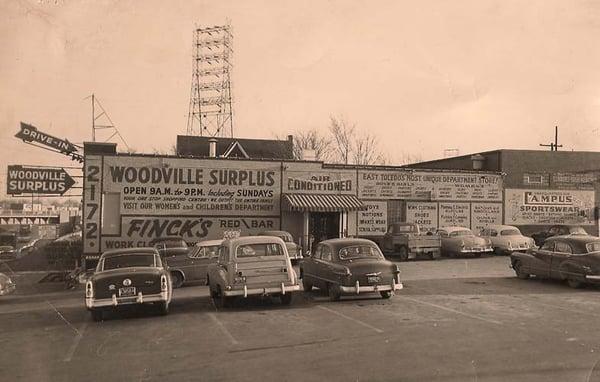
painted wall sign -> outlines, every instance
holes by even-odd
[[[352,170],[334,169],[322,169],[320,163],[312,164],[303,163],[297,164],[287,162],[284,164],[285,168],[283,175],[283,193],[316,194],[351,194],[356,195],[356,172]]]
[[[387,230],[387,201],[363,201],[363,204],[368,208],[363,211],[358,211],[357,232],[358,236],[381,236],[385,234]]]
[[[84,254],[92,253],[96,254],[100,253],[99,239],[101,232],[101,214],[102,208],[101,203],[102,157],[89,155],[85,157],[84,174],[84,185],[83,196],[84,200],[83,211],[83,230]]]
[[[190,244],[207,239],[220,239],[233,236],[257,234],[265,230],[279,229],[279,218],[265,217],[172,217],[150,216],[139,217],[133,216],[122,217],[121,234],[113,236],[103,236],[102,241],[102,250],[146,246],[154,238],[168,236],[180,236]]]
[[[15,134],[15,137],[27,142],[34,142],[51,148],[63,153],[69,153],[76,152],[77,148],[66,139],[57,138],[40,131],[34,126],[21,122],[20,125],[21,130]]]
[[[359,198],[372,199],[413,199],[445,201],[449,200],[464,201],[502,201],[502,180],[501,175],[457,173],[413,171],[402,170],[390,171],[360,170],[358,177],[358,192]]]
[[[207,215],[265,216],[272,215],[279,215],[280,167],[279,162],[246,162],[242,165],[231,161],[205,160],[173,158],[119,157],[105,157],[104,172],[104,191],[109,192],[117,192],[121,194],[120,203],[121,214],[132,215],[179,215],[190,216],[197,215],[199,211]]]
[[[62,195],[72,187],[75,183],[72,177],[62,168],[44,168],[26,167],[18,165],[9,165],[7,173],[7,195],[19,195],[24,193],[37,194]]]
[[[579,190],[550,190],[528,189],[506,189],[505,194],[505,223],[517,225],[535,225],[568,224],[594,225],[595,192]]]
[[[435,231],[438,227],[438,203],[434,202],[406,202],[406,221],[418,224],[422,231]]]
[[[471,227],[470,210],[470,203],[439,203],[439,227],[454,226],[458,226],[470,228]]]
[[[492,225],[502,224],[502,203],[471,203],[471,227],[474,232],[478,232],[487,226]]]

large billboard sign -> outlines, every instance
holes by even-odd
[[[594,225],[595,191],[571,190],[518,189],[506,189],[505,194],[505,223],[513,225],[541,225],[564,224]]]
[[[322,168],[320,163],[313,164],[303,163],[291,163],[289,162],[284,164],[283,181],[283,193],[296,194],[347,194],[356,195],[356,170],[334,169]]]
[[[234,161],[205,160],[172,158],[124,157],[104,157],[104,189],[106,193],[120,193],[120,213],[124,215],[173,215],[194,216],[200,213],[208,216],[219,215],[260,216],[279,215],[280,171],[280,164],[276,162],[246,162],[242,165]]]
[[[358,196],[362,199],[401,199],[447,201],[473,201],[502,202],[502,179],[501,175],[485,174],[434,172],[402,170],[389,171],[379,170],[359,170],[358,177]]]
[[[7,173],[7,195],[33,194],[56,195],[62,195],[72,187],[75,183],[74,179],[62,168],[43,168],[29,167],[18,165],[9,165]]]

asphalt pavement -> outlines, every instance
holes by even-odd
[[[590,288],[575,290],[559,282],[517,279],[510,268],[508,257],[488,257],[476,259],[448,259],[399,263],[405,288],[388,301],[376,295],[345,297],[339,302],[329,302],[327,296],[316,291],[296,294],[290,307],[281,306],[276,299],[250,299],[237,302],[233,308],[221,310],[212,305],[206,286],[176,288],[169,316],[159,316],[150,311],[132,311],[111,315],[103,322],[93,322],[84,307],[82,290],[23,293],[0,297],[0,380],[15,381],[426,381],[600,381],[600,333],[597,322],[600,317],[600,289]]]

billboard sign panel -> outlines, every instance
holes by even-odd
[[[358,215],[357,230],[358,236],[381,236],[385,234],[387,230],[387,201],[363,201],[363,203],[367,208],[366,210],[358,211]]]
[[[521,189],[506,189],[505,194],[505,223],[513,225],[541,225],[564,224],[594,225],[595,191],[573,190]]]
[[[62,195],[72,187],[75,183],[74,179],[62,168],[43,168],[29,167],[18,165],[9,165],[7,173],[7,195],[35,194],[56,195]]]

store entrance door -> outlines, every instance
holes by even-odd
[[[328,239],[337,238],[340,236],[340,212],[311,212],[310,214],[309,229],[311,237],[315,239],[312,244],[313,249],[318,242]]]

